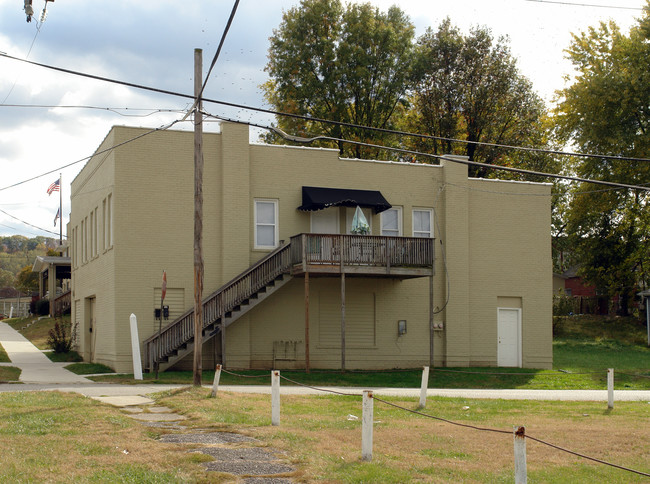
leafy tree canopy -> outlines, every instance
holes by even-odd
[[[494,39],[487,27],[473,27],[466,36],[446,18],[436,30],[429,28],[418,41],[418,67],[419,79],[411,99],[413,107],[407,115],[406,126],[408,130],[446,139],[430,139],[411,142],[416,150],[440,154],[458,154],[468,156],[470,160],[491,164],[503,164],[544,171],[550,169],[555,172],[554,160],[547,155],[524,153],[493,146],[454,142],[450,139],[497,144],[546,148],[548,144],[544,103],[534,91],[530,82],[519,72],[506,38]],[[489,176],[492,172],[487,169],[470,167],[470,176]]]
[[[271,38],[266,70],[271,78],[263,87],[266,99],[275,110],[295,114],[360,125],[385,128],[391,127],[391,117],[413,82],[414,48],[414,28],[407,16],[396,5],[383,12],[368,3],[342,5],[339,0],[302,0],[299,6],[285,12],[282,22]],[[293,134],[310,136],[322,134],[331,137],[367,141],[380,142],[382,136],[344,126],[306,122],[302,120],[281,117],[276,120],[278,127]],[[341,154],[347,156],[368,156],[368,149],[339,143],[338,147]],[[266,141],[278,141],[272,135]]]
[[[585,152],[627,157],[650,158],[650,41],[650,2],[637,25],[625,36],[614,23],[604,23],[575,35],[567,53],[575,68],[575,76],[567,87],[560,91],[555,117],[557,137]],[[586,184],[574,187],[567,220],[568,229],[576,255],[582,266],[581,273],[586,279],[611,295],[620,295],[622,314],[628,313],[628,303],[639,283],[648,280],[650,239],[648,235],[650,216],[647,212],[648,192],[640,190],[598,190]],[[629,184],[646,185],[650,183],[650,163],[596,158],[574,159],[571,168],[580,176]]]

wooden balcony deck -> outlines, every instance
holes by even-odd
[[[291,238],[291,273],[295,276],[303,276],[307,271],[313,276],[335,276],[344,273],[350,276],[408,278],[432,276],[434,269],[434,238],[372,236],[368,235],[310,234],[299,234]]]

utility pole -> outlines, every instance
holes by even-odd
[[[203,154],[202,105],[201,99],[202,83],[202,49],[196,48],[194,52],[195,71],[194,76],[194,89],[196,97],[194,111],[194,244],[194,345],[193,380],[194,386],[201,386],[202,374],[203,312],[202,308],[203,274],[204,267],[202,250],[203,214]]]

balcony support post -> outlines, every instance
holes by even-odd
[[[309,373],[310,369],[310,351],[309,328],[309,291],[310,293],[309,284],[309,272],[305,271],[304,291],[305,293],[305,364],[306,372]]]
[[[345,369],[345,312],[345,273],[343,270],[341,273],[341,369],[344,373]]]
[[[429,277],[429,312],[430,352],[429,367],[433,368],[434,364],[434,301],[434,279],[433,274]]]

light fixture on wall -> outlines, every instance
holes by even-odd
[[[403,336],[405,333],[406,335],[407,329],[406,320],[398,320],[398,336]]]

